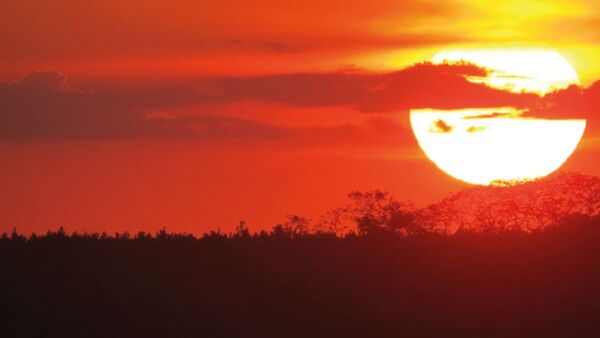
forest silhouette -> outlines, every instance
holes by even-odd
[[[211,231],[200,237],[161,230],[155,234],[143,233],[92,234],[66,233],[62,228],[42,235],[23,236],[16,231],[0,236],[0,299],[3,323],[0,336],[5,337],[511,337],[553,336],[560,337],[587,337],[600,335],[600,288],[600,178],[576,174],[558,174],[522,185],[502,181],[491,187],[471,187],[424,208],[415,208],[410,202],[399,201],[383,191],[351,192],[348,205],[331,210],[315,221],[294,214],[268,231],[251,232],[243,221],[234,232]]]

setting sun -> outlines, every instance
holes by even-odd
[[[474,108],[455,110],[413,109],[410,115],[412,128],[420,146],[431,161],[448,174],[460,180],[474,184],[489,185],[497,181],[517,181],[534,179],[548,175],[560,167],[574,151],[583,134],[587,122],[583,119],[549,119],[526,116],[527,111],[521,111],[511,107],[493,108]],[[469,81],[513,92],[530,92],[542,95],[578,83],[579,79],[571,65],[557,52],[550,50],[528,49],[475,49],[471,50],[439,52],[433,59],[433,63],[466,62],[485,68],[488,73],[485,77],[468,77]]]

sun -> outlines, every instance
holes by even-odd
[[[521,117],[524,112],[510,107],[456,109],[455,111],[429,109],[411,110],[410,118],[413,131],[420,146],[429,159],[445,172],[455,178],[472,184],[489,185],[499,181],[517,181],[534,179],[548,175],[560,167],[575,150],[585,130],[586,119],[546,119]],[[469,80],[513,91],[528,91],[542,94],[578,83],[579,79],[570,64],[555,51],[550,50],[503,50],[448,51],[437,54],[432,61],[437,62],[464,60],[487,68],[492,72],[490,77]]]

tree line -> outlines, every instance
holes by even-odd
[[[211,231],[200,237],[166,231],[110,234],[67,233],[61,229],[41,235],[24,236],[15,231],[0,237],[0,337],[501,337],[592,337],[600,334],[596,316],[600,308],[600,221],[596,179],[578,175],[561,175],[517,186],[478,187],[467,189],[425,208],[416,208],[381,191],[351,192],[348,205],[333,209],[315,221],[294,214],[270,230],[253,232],[241,221],[234,232]]]

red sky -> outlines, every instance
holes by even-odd
[[[239,220],[246,220],[252,229],[268,228],[292,213],[314,217],[345,202],[345,195],[352,190],[381,189],[422,206],[466,186],[441,172],[423,155],[410,131],[408,110],[425,107],[447,109],[480,106],[540,107],[540,102],[555,102],[555,111],[545,110],[539,114],[584,114],[589,124],[581,145],[562,169],[600,175],[598,114],[600,67],[594,60],[600,59],[600,7],[593,1],[505,1],[495,4],[466,0],[443,2],[409,0],[324,2],[320,1],[162,1],[141,5],[132,1],[5,1],[0,6],[0,177],[0,231],[18,230],[42,232],[62,226],[69,230],[93,231],[154,230],[165,225],[169,230],[198,233],[217,228],[231,230]],[[486,75],[479,67],[420,64],[442,49],[490,46],[552,47],[570,60],[582,79],[582,86],[543,98],[530,94],[516,94],[468,82],[465,75]]]

